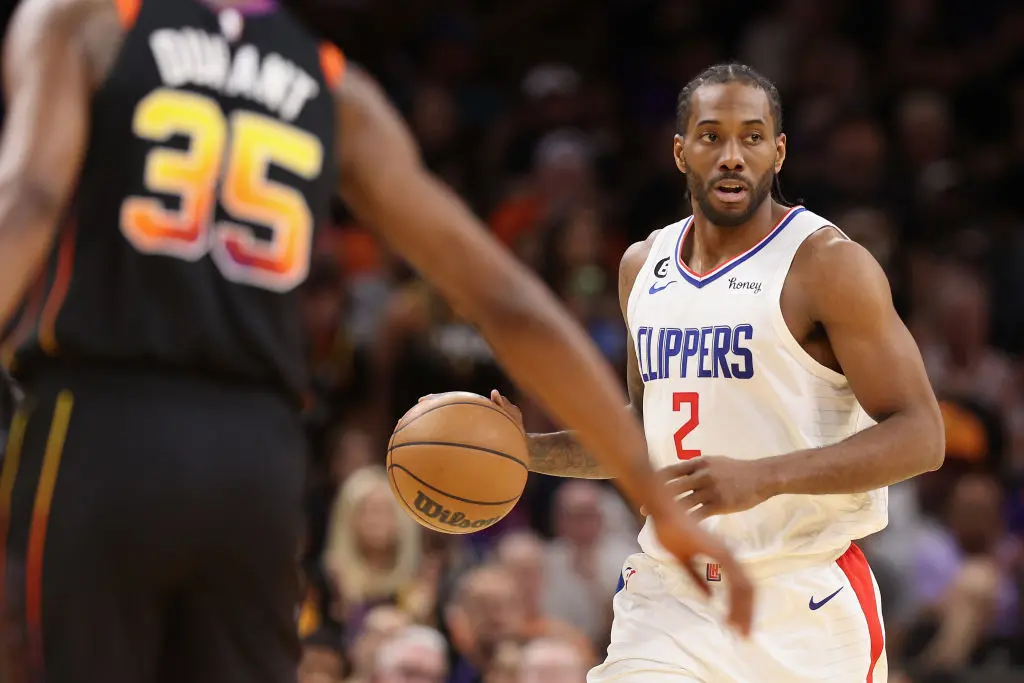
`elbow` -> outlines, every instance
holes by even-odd
[[[930,411],[923,423],[921,442],[921,449],[922,473],[938,470],[944,463],[946,447],[944,422],[937,405],[934,410]]]
[[[39,221],[55,222],[63,209],[64,200],[48,183],[31,180],[28,176],[13,179],[8,182],[0,181],[0,206],[4,207],[4,219],[0,224],[0,231],[10,234],[25,231],[37,231]]]

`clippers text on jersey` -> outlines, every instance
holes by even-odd
[[[667,378],[716,378],[748,380],[754,376],[753,355],[747,344],[753,339],[754,327],[745,323],[734,326],[722,325],[697,328],[667,328],[641,327],[637,330],[636,349],[642,378],[645,383]]]

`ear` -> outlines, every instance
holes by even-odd
[[[777,154],[775,164],[775,170],[776,174],[781,172],[786,156],[786,147],[787,139],[785,133],[780,133],[776,139],[776,146]]]
[[[684,139],[681,135],[677,134],[674,136],[673,147],[673,155],[677,169],[685,175],[687,173],[686,164],[683,153],[684,147]]]

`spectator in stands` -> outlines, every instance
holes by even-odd
[[[984,282],[975,274],[959,266],[945,266],[938,270],[939,281],[935,283],[932,300],[934,305],[932,318],[936,334],[930,339],[921,341],[922,353],[931,380],[938,394],[959,396],[977,401],[1003,415],[1009,410],[1014,400],[1016,385],[1013,366],[1007,357],[989,345],[989,324],[988,295]]]
[[[570,642],[553,638],[542,638],[530,642],[523,650],[518,683],[585,683],[588,668],[587,664],[580,656],[578,650]]]
[[[498,645],[490,667],[483,677],[483,683],[518,683],[519,669],[521,661],[522,648],[521,643],[507,639]]]
[[[380,467],[366,467],[353,472],[340,491],[334,504],[329,525],[325,562],[328,573],[333,579],[339,600],[333,615],[357,630],[362,617],[369,608],[381,604],[400,604],[406,591],[414,586],[420,563],[420,530],[415,521],[401,510],[400,503],[391,492],[384,469]]]
[[[603,491],[597,483],[586,480],[572,480],[562,485],[556,494],[555,509],[556,538],[548,549],[546,575],[549,579],[545,601],[550,616],[562,620],[582,630],[593,643],[602,647],[608,639],[611,616],[611,601],[625,558],[635,550],[633,539],[610,536],[604,533]]]
[[[395,634],[381,645],[376,657],[371,683],[445,683],[447,672],[447,645],[443,637],[434,629],[423,626],[408,626]]]
[[[348,651],[351,673],[346,683],[369,683],[381,645],[397,633],[411,625],[411,620],[406,613],[392,606],[379,606],[369,611],[362,623],[361,630],[350,634],[351,640]]]
[[[303,651],[298,673],[298,683],[341,683],[343,679],[343,664],[340,635],[332,629],[322,629],[303,641]]]
[[[499,541],[495,551],[498,564],[507,570],[516,580],[520,597],[523,603],[525,614],[524,636],[531,639],[546,637],[559,637],[577,647],[581,658],[590,665],[597,664],[594,648],[584,633],[564,621],[552,618],[546,613],[543,601],[547,592],[548,578],[545,572],[545,546],[543,540],[532,531],[511,531]]]
[[[1021,560],[1022,548],[1020,540],[1007,534],[1002,516],[1004,497],[999,483],[988,474],[967,474],[956,483],[946,512],[945,529],[922,538],[916,553],[916,566],[913,580],[918,616],[907,640],[907,654],[916,660],[917,666],[926,670],[958,670],[975,661],[982,660],[989,651],[1006,646],[1018,624],[1019,595],[1013,570]]]
[[[499,647],[505,641],[520,642],[524,640],[525,622],[524,606],[515,579],[508,571],[497,565],[485,565],[470,570],[461,578],[446,612],[447,626],[456,655],[450,683],[480,683],[491,669]]]

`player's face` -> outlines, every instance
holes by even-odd
[[[742,82],[701,86],[694,91],[685,136],[676,136],[674,150],[678,168],[686,174],[688,188],[699,209],[710,222],[720,227],[735,227],[746,223],[767,199],[775,176],[781,168],[785,155],[785,135],[776,133],[768,95],[762,90]]]

